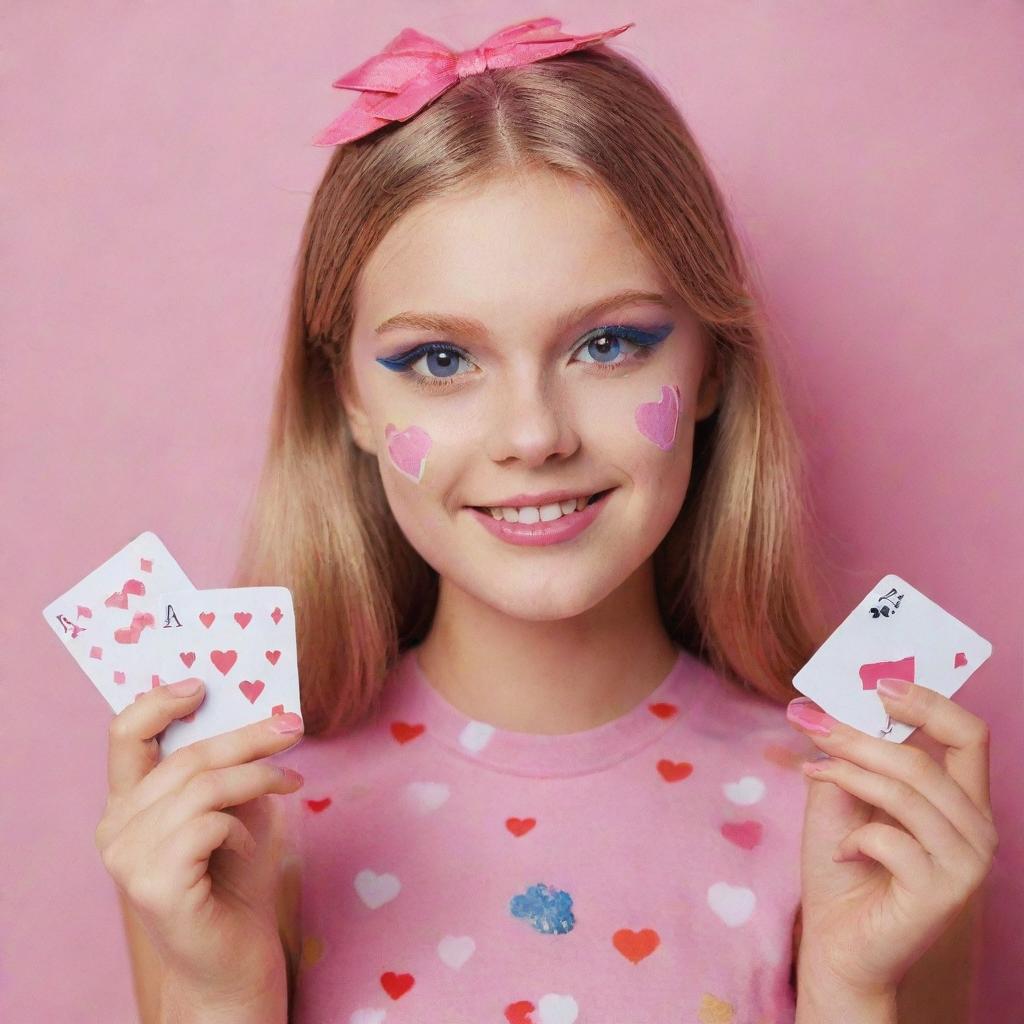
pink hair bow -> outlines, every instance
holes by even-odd
[[[380,52],[333,82],[332,87],[361,90],[359,98],[313,140],[314,145],[324,146],[342,144],[368,134],[394,121],[405,121],[462,79],[485,70],[520,66],[595,45],[632,27],[634,22],[606,31],[577,36],[562,32],[560,20],[548,17],[525,21],[500,30],[473,49],[455,53],[442,43],[411,28],[405,28]]]

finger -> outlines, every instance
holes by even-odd
[[[133,702],[111,719],[109,730],[108,759],[108,787],[111,795],[122,796],[128,793],[159,763],[159,745],[156,737],[175,720],[191,713],[201,704],[205,691],[202,680],[191,677],[176,683],[158,686],[140,693]],[[181,693],[195,683],[200,684],[192,694]]]
[[[871,771],[838,757],[830,757],[824,760],[805,762],[804,771],[817,780],[830,781],[870,804],[885,811],[909,832],[938,865],[955,876],[964,864],[979,860],[978,852],[940,811],[917,789],[897,778]],[[912,889],[918,889],[922,881],[902,876],[899,880]]]
[[[268,793],[283,794],[293,792],[302,784],[302,776],[290,769],[261,760],[202,772],[191,778],[180,791],[175,790],[165,795],[152,806],[152,814],[140,816],[140,823],[144,821],[148,832],[166,841],[189,821],[203,816],[212,811],[219,811],[244,804]]]
[[[301,717],[293,713],[277,714],[234,730],[186,745],[173,752],[142,780],[131,795],[131,810],[138,812],[169,794],[181,789],[190,779],[204,771],[246,763],[280,752],[296,744],[303,736]]]
[[[949,775],[968,796],[972,802],[989,821],[993,820],[990,796],[989,759],[989,728],[985,721],[942,694],[921,685],[910,684],[906,695],[890,697],[878,691],[884,707],[893,718],[910,725],[919,726],[926,733],[948,748],[945,755],[945,767]]]
[[[934,874],[934,864],[919,842],[907,832],[895,826],[877,822],[869,822],[855,829],[839,843],[832,859],[837,862],[854,859],[860,854],[882,864],[910,892],[930,887]]]
[[[820,712],[816,719],[818,728],[831,730],[827,735],[807,732],[815,744],[827,753],[858,765],[866,769],[898,780],[922,794],[980,854],[984,855],[993,842],[995,828],[956,780],[923,749],[906,743],[899,744],[873,736],[836,720]],[[947,701],[951,707],[963,711],[957,705]]]

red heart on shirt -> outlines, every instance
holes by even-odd
[[[414,986],[414,977],[410,974],[399,974],[389,971],[380,976],[380,981],[382,986],[390,997],[396,1000]]]
[[[510,833],[517,837],[521,836],[529,832],[536,825],[536,819],[532,818],[521,819],[513,817],[509,817],[505,823],[506,827]]]
[[[425,725],[421,724],[412,725],[404,722],[399,721],[391,723],[390,729],[393,736],[399,743],[403,744],[417,737],[425,731]]]
[[[650,711],[659,718],[664,719],[670,718],[677,713],[678,709],[676,705],[666,702],[659,702],[648,706]]]
[[[761,843],[763,828],[762,823],[752,820],[740,822],[727,822],[721,826],[721,834],[731,842],[740,847],[749,850]]]
[[[510,1004],[505,1008],[504,1015],[509,1024],[534,1024],[529,1018],[529,1015],[535,1008],[534,1004],[528,1000],[523,1000]]]
[[[654,929],[643,929],[639,931],[624,928],[615,932],[612,938],[613,946],[625,957],[634,963],[638,963],[652,953],[660,943],[660,937]]]
[[[676,762],[666,759],[658,760],[657,767],[658,771],[666,781],[671,782],[679,781],[688,777],[693,772],[693,764],[686,762]]]
[[[320,813],[331,805],[332,801],[330,797],[320,799],[309,799],[305,800],[306,804],[313,813]]]

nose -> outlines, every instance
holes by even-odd
[[[516,460],[528,466],[541,466],[550,456],[570,456],[579,447],[579,439],[573,424],[573,409],[556,381],[542,375],[524,373],[508,381],[499,401],[495,403],[487,434],[487,453],[496,464]]]

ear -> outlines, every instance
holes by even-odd
[[[336,376],[335,384],[338,398],[342,405],[355,444],[366,453],[376,455],[377,449],[370,421],[353,380],[340,380],[340,376]]]
[[[699,390],[695,415],[695,421],[702,421],[714,413],[717,408],[721,396],[722,380],[722,360],[716,349],[712,349]]]

